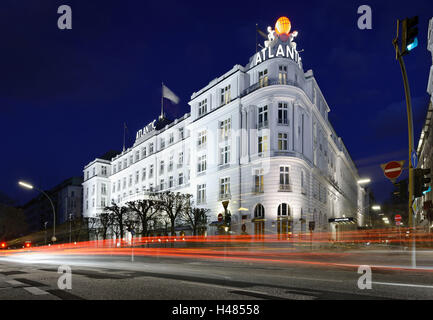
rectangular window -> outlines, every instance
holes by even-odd
[[[205,144],[206,146],[207,136],[207,131],[205,130],[200,132],[199,131],[198,138],[198,146],[199,148],[204,146]]]
[[[160,179],[160,190],[164,190],[165,188],[165,184],[164,179]]]
[[[200,117],[207,113],[207,99],[202,100],[204,101],[199,102],[198,111],[198,117]]]
[[[135,183],[136,185],[139,181],[139,171],[136,171],[135,176]]]
[[[229,177],[225,177],[220,179],[220,198],[226,198],[230,196],[230,179]]]
[[[184,158],[183,156],[183,152],[179,152],[178,164],[178,168],[182,167],[183,165]]]
[[[179,139],[182,140],[184,139],[184,128],[179,128]]]
[[[221,105],[223,105],[229,103],[231,100],[231,95],[230,91],[231,89],[231,85],[229,85],[221,89]]]
[[[280,169],[280,190],[283,191],[291,191],[290,185],[289,172],[289,167],[287,166],[281,166]]]
[[[278,150],[281,151],[287,151],[288,149],[288,134],[286,133],[278,133]]]
[[[122,161],[119,161],[118,166],[118,170],[121,171],[122,169]]]
[[[262,153],[267,152],[268,148],[268,137],[266,136],[259,136],[258,139],[258,153]]]
[[[174,187],[174,180],[173,176],[170,176],[169,179],[169,188],[170,188]]]
[[[172,144],[174,141],[174,135],[175,134],[171,133],[169,135],[169,144]]]
[[[230,146],[225,146],[221,148],[220,149],[220,165],[225,165],[230,163]]]
[[[117,183],[117,190],[120,191],[121,187],[121,183],[120,178]]]
[[[165,147],[165,140],[166,139],[162,138],[160,140],[160,149],[164,149]]]
[[[101,186],[101,195],[106,195],[107,193],[107,187],[105,183],[102,183]]]
[[[95,193],[95,185],[92,185],[92,195],[96,194]]]
[[[199,157],[198,158],[197,172],[200,173],[206,171],[207,165],[206,159],[206,155],[203,155]]]
[[[143,168],[142,171],[142,180],[145,180],[146,178],[146,168]]]
[[[105,166],[101,166],[101,172],[102,176],[106,176],[107,174],[107,167]]]
[[[149,170],[149,178],[152,178],[153,176],[153,169],[154,171],[153,165],[150,165]]]
[[[221,140],[226,140],[230,137],[231,129],[231,119],[229,118],[227,119],[219,122],[220,136]]]
[[[129,160],[129,165],[132,165],[133,163],[133,155],[130,155]]]
[[[160,161],[160,174],[163,174],[164,172],[164,161],[162,161],[164,160]]]
[[[268,126],[268,106],[263,106],[258,109],[258,129],[263,128]]]
[[[288,117],[288,104],[286,103],[279,103],[278,106],[278,124],[282,124],[285,125],[289,124]]]
[[[280,64],[279,69],[279,84],[287,84],[287,66],[281,66]]]
[[[206,184],[200,184],[202,185],[197,185],[197,203],[200,204],[205,203],[206,201]]]
[[[103,197],[101,199],[101,207],[105,207],[106,205],[106,199],[107,198]]]
[[[259,193],[265,192],[264,191],[264,170],[262,169],[260,169],[255,171],[254,182],[254,192]]]
[[[131,187],[132,185],[132,181],[133,177],[132,179],[132,174],[129,175],[129,180],[128,187]]]
[[[142,150],[142,158],[145,158],[146,156],[146,147],[143,147]]]
[[[183,173],[179,173],[178,180],[178,185],[183,185]]]
[[[127,166],[127,159],[126,157],[123,161],[123,167],[124,169],[127,168],[128,164]]]
[[[140,158],[140,154],[139,151],[136,151],[135,156],[135,162],[138,162]]]
[[[170,172],[173,168],[173,156],[172,154],[169,158],[168,172],[169,170]]]
[[[152,154],[154,150],[154,145],[155,144],[151,143],[149,145],[149,154]]]
[[[264,87],[268,85],[268,70],[266,69],[262,71],[259,71],[259,85],[260,87]]]

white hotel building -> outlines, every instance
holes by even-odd
[[[301,60],[292,37],[286,40],[273,32],[265,48],[254,55],[246,66],[236,65],[223,75],[211,81],[207,86],[192,94],[189,113],[173,121],[161,118],[137,132],[135,144],[110,160],[96,159],[84,167],[83,198],[83,213],[85,217],[95,217],[112,201],[122,204],[132,200],[143,198],[151,191],[167,190],[192,194],[196,205],[210,209],[208,222],[216,222],[218,214],[224,212],[222,202],[229,200],[228,209],[232,215],[232,230],[238,234],[245,223],[247,234],[264,233],[292,233],[307,232],[313,220],[315,231],[330,231],[335,237],[336,231],[355,229],[365,224],[362,213],[365,208],[365,190],[356,183],[359,178],[356,168],[341,138],[337,136],[328,119],[329,107],[311,71],[304,72]],[[212,234],[213,227],[209,227],[208,234]]]

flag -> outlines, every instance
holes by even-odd
[[[176,95],[168,88],[163,84],[162,85],[162,94],[163,98],[166,98],[173,102],[173,103],[178,104],[179,102],[179,97]]]

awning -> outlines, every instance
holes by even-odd
[[[352,217],[343,217],[341,218],[332,218],[328,219],[329,223],[354,223],[354,218]]]

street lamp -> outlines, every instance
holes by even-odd
[[[371,182],[371,179],[369,178],[364,178],[357,181],[357,183],[361,185],[362,184],[366,184]]]
[[[55,236],[56,220],[55,208],[53,203],[51,199],[48,195],[47,193],[46,193],[42,190],[28,183],[21,181],[19,181],[18,184],[23,187],[31,190],[34,189],[40,192],[48,198],[52,207],[53,213],[53,235],[51,240],[54,242],[57,240]]]
[[[376,211],[380,211],[381,209],[380,205],[373,205],[372,208],[372,210]]]

